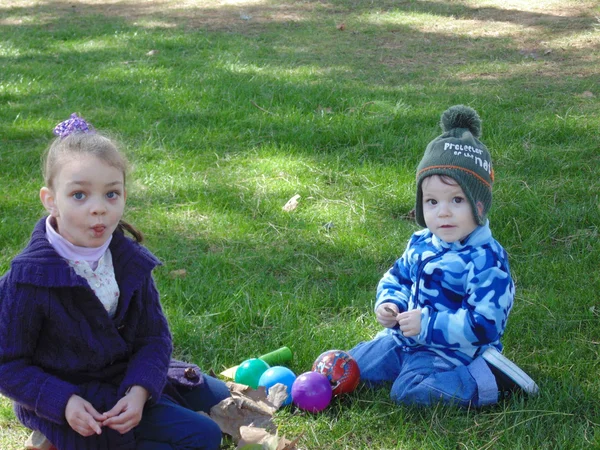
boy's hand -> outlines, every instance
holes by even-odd
[[[397,318],[400,329],[405,337],[419,336],[421,329],[421,308],[416,309],[408,311],[398,314]]]
[[[386,302],[378,306],[376,310],[376,316],[377,320],[383,327],[388,328],[393,328],[398,324],[398,320],[399,310],[397,305],[390,302]]]
[[[138,425],[141,420],[144,406],[149,396],[148,392],[145,388],[136,385],[131,387],[127,394],[117,402],[113,408],[105,413],[107,418],[102,424],[122,434],[126,433]]]
[[[96,434],[101,434],[101,426],[103,421],[107,418],[105,414],[100,414],[88,401],[77,395],[72,395],[68,401],[65,410],[65,417],[70,427],[82,436],[87,437]]]

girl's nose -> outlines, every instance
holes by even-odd
[[[91,213],[94,215],[103,215],[106,211],[106,207],[103,201],[96,201],[92,204],[91,209]]]

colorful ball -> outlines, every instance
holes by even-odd
[[[288,395],[282,406],[289,405],[292,401],[292,397],[291,392],[293,384],[296,379],[296,376],[293,371],[286,367],[280,366],[273,366],[266,370],[261,376],[258,383],[259,386],[264,386],[268,395],[269,389],[276,384],[281,384],[285,385],[287,394]]]
[[[320,373],[312,371],[306,372],[297,377],[292,387],[292,399],[295,405],[304,410],[314,413],[321,411],[328,406],[332,398],[332,390],[331,385],[327,377]]]
[[[332,387],[333,395],[338,395],[351,392],[355,390],[360,380],[360,370],[357,363],[351,355],[346,352],[339,350],[330,350],[321,354],[315,361],[313,365],[312,370],[326,376]]]
[[[236,370],[234,378],[235,382],[249,386],[254,389],[258,388],[259,379],[265,371],[269,369],[269,365],[261,359],[253,358],[244,361]]]

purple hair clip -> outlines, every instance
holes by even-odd
[[[79,117],[76,113],[72,113],[69,119],[64,121],[60,123],[54,128],[53,133],[61,138],[65,138],[74,132],[89,133],[93,132],[93,127],[86,122],[83,118]]]

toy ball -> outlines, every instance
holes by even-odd
[[[333,395],[338,395],[351,392],[355,390],[360,380],[360,370],[358,364],[351,355],[346,352],[339,350],[330,350],[321,354],[315,361],[313,365],[312,370],[326,376],[332,387]]]
[[[304,373],[297,377],[292,387],[292,397],[293,403],[301,409],[314,413],[321,411],[329,405],[333,395],[331,385],[326,376],[317,372],[311,371]]]
[[[244,361],[237,369],[235,373],[234,380],[235,382],[249,386],[254,389],[258,388],[259,379],[265,371],[269,369],[269,365],[261,359],[253,358]]]
[[[293,371],[286,367],[280,366],[273,366],[266,370],[261,376],[258,383],[258,386],[264,386],[268,395],[270,388],[277,384],[282,384],[286,386],[287,397],[282,406],[289,405],[292,401],[292,397],[291,392],[293,384],[296,379],[296,376]]]

